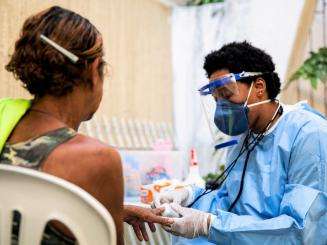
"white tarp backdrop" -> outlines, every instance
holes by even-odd
[[[211,4],[194,7],[174,7],[172,13],[172,52],[174,103],[174,120],[177,146],[187,153],[191,147],[196,147],[202,175],[216,170],[219,163],[224,163],[224,157],[225,153],[221,152],[222,156],[213,158],[213,141],[210,135],[201,106],[197,89],[207,81],[203,67],[204,58],[210,51],[218,49],[224,44],[234,41],[248,40],[254,45],[267,51],[273,58],[282,81],[285,76],[289,59],[296,36],[297,28],[305,0],[230,0],[220,4]],[[209,118],[213,121],[213,114]],[[212,104],[212,113],[215,108]]]

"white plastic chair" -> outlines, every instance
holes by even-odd
[[[33,245],[40,244],[45,225],[50,220],[58,220],[66,225],[72,232],[77,239],[79,245],[108,244],[116,244],[116,235],[115,226],[112,218],[108,211],[98,201],[85,191],[73,184],[54,176],[33,170],[24,168],[0,164],[0,245],[11,245],[11,232],[13,212],[16,209],[21,215],[21,220],[19,236],[19,245]]]

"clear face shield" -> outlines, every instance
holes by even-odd
[[[246,78],[261,75],[261,72],[244,72],[236,74],[230,73],[211,81],[206,85],[199,89],[200,94],[201,106],[205,116],[209,129],[215,143],[219,135],[219,131],[225,134],[225,135],[234,136],[241,134],[248,128],[247,113],[247,99],[244,103],[237,104],[230,101],[231,98],[236,98],[240,93],[237,81]],[[252,85],[248,95],[250,95],[252,87]]]
[[[235,74],[231,73],[212,81],[206,85],[200,88],[199,91],[201,96],[211,95],[215,97],[216,98],[224,98],[228,99],[230,97],[234,95],[238,95],[239,94],[239,90],[237,85],[236,80]]]

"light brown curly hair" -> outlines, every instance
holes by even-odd
[[[91,78],[90,65],[96,58],[101,57],[98,69],[101,77],[103,74],[103,42],[100,32],[91,24],[89,20],[76,13],[58,6],[54,6],[28,18],[25,22],[21,31],[19,39],[15,42],[15,49],[8,64],[6,66],[6,70],[13,73],[16,79],[20,80],[25,88],[33,95],[37,97],[41,97],[45,95],[62,96],[72,92],[75,86],[85,85],[92,86]],[[76,63],[71,62],[68,58],[48,44],[43,42],[40,38],[41,33],[80,58]]]

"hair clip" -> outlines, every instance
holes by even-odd
[[[54,48],[65,56],[69,59],[74,63],[76,63],[79,59],[80,58],[69,51],[59,45],[42,34],[40,36],[41,40],[42,40]]]
[[[264,73],[260,72],[246,72],[244,71],[240,73],[239,76],[242,77],[248,77],[261,75]]]

